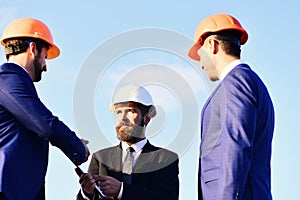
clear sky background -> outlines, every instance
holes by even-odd
[[[47,2],[24,0],[0,0],[0,29],[1,33],[10,21],[17,18],[30,17],[40,19],[50,27],[56,44],[60,47],[61,54],[58,58],[47,62],[48,70],[43,76],[42,81],[36,85],[40,97],[47,107],[81,137],[91,140],[90,148],[92,152],[103,147],[118,144],[115,136],[113,115],[109,111],[109,103],[115,89],[119,85],[133,82],[143,84],[151,92],[158,107],[158,116],[149,124],[148,135],[153,144],[169,148],[180,154],[180,200],[196,200],[199,136],[200,110],[214,85],[208,82],[205,74],[196,67],[200,65],[190,60],[184,55],[192,41],[196,27],[203,18],[216,13],[227,13],[237,17],[249,34],[249,40],[242,48],[242,60],[249,64],[261,77],[267,86],[274,103],[276,115],[276,123],[273,143],[272,168],[272,192],[275,200],[298,199],[300,161],[298,160],[300,135],[298,127],[300,110],[299,105],[299,74],[298,57],[300,41],[299,2],[294,0],[280,1],[276,0],[254,1],[211,1],[189,0],[181,1],[159,0],[145,1],[141,0],[113,1],[89,0],[60,1],[54,0]],[[46,178],[46,195],[48,200],[67,199],[74,199],[79,189],[78,179],[74,171],[74,165],[56,148],[51,146],[48,172]],[[0,52],[0,61],[5,62],[3,47]],[[83,164],[82,169],[87,170],[88,164]]]

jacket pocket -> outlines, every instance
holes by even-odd
[[[208,169],[203,171],[202,178],[204,182],[205,183],[206,183],[219,179],[219,169],[220,169],[219,167],[215,167],[215,168]]]

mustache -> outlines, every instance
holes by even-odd
[[[116,129],[119,129],[123,126],[132,127],[136,126],[135,125],[131,123],[121,122],[116,126]]]

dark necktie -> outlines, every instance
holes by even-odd
[[[129,147],[126,149],[127,153],[125,159],[123,163],[123,169],[122,167],[123,177],[123,181],[126,183],[131,184],[132,175],[131,177],[133,166],[133,155],[134,149],[131,147]]]

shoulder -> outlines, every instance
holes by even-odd
[[[115,146],[114,146],[101,149],[93,153],[93,157],[106,157],[112,154],[119,153],[121,153],[122,150],[119,145]]]
[[[237,66],[224,78],[221,85],[227,88],[228,89],[224,91],[227,93],[234,92],[237,90],[240,92],[244,92],[257,93],[257,92],[261,87],[265,87],[264,84],[258,75],[246,64],[241,64]]]
[[[1,65],[0,66],[0,81],[3,82],[5,81],[6,84],[1,84],[3,88],[3,86],[10,87],[15,85],[21,87],[31,87],[33,84],[31,79],[28,73],[21,67],[13,63],[5,63]]]
[[[25,70],[25,69],[18,65],[14,63],[5,63],[1,65],[0,66],[0,73],[11,74],[19,74],[28,75],[28,74]]]
[[[145,145],[145,150],[143,150],[143,153],[150,153],[155,154],[158,159],[161,160],[178,160],[178,154],[168,149],[160,147],[155,146],[149,143]]]
[[[174,152],[164,148],[154,146],[149,143],[147,143],[144,148],[140,156],[139,157],[136,168],[136,172],[139,173],[149,172],[158,171],[166,171],[164,170],[170,171],[167,173],[173,172],[177,173],[178,169],[179,160],[178,155]]]
[[[224,81],[225,83],[229,81],[232,82],[242,83],[245,82],[251,83],[261,81],[257,73],[252,70],[249,65],[245,64],[241,64],[237,66],[228,74],[229,75],[225,77]]]

